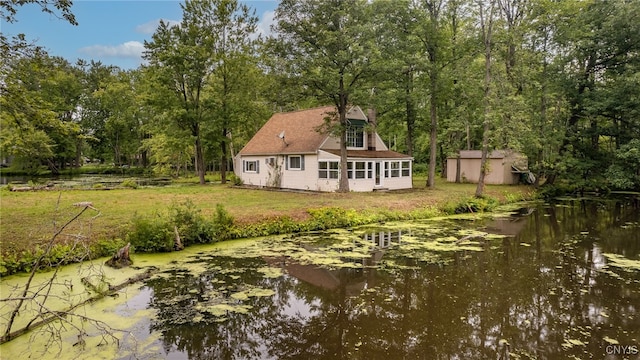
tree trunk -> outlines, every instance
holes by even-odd
[[[345,92],[344,87],[344,80],[341,75],[340,82],[340,95],[338,100],[337,109],[339,114],[340,130],[340,175],[338,192],[349,192],[349,182],[347,172],[347,163],[348,159],[347,152],[347,121],[346,116],[348,100],[348,96]]]
[[[227,146],[226,142],[227,136],[227,129],[225,128],[222,133],[221,148],[222,155],[221,156],[220,172],[221,176],[221,182],[222,184],[226,184],[227,180],[226,171],[227,173]]]
[[[430,80],[430,122],[431,126],[430,133],[430,154],[428,174],[427,185],[429,189],[435,189],[435,178],[437,158],[437,133],[438,129],[437,118],[437,98],[439,74],[439,67],[438,48],[439,44],[436,43],[437,36],[436,35],[439,31],[438,25],[440,9],[442,5],[442,1],[426,2],[430,14],[431,32],[433,37],[430,41],[427,51],[429,56],[429,61],[431,66],[429,74]]]
[[[195,141],[195,161],[196,169],[199,179],[199,183],[204,186],[205,183],[205,170],[203,154],[201,140],[199,132],[199,127],[198,129]]]
[[[412,96],[413,88],[413,71],[409,70],[406,74],[405,100],[406,108],[406,114],[407,136],[406,141],[407,149],[407,153],[409,156],[413,156],[414,140],[415,121],[416,117],[415,107]]]
[[[75,168],[80,168],[82,165],[82,141],[79,137],[76,141],[76,151],[74,165]]]
[[[482,197],[484,191],[489,142],[490,120],[490,103],[489,98],[490,94],[491,74],[492,28],[493,16],[495,2],[491,0],[490,5],[489,14],[483,14],[483,9],[481,6],[480,11],[482,32],[485,49],[485,73],[484,84],[483,105],[484,109],[483,124],[483,136],[482,145],[481,166],[479,178],[475,194],[476,197]]]
[[[435,177],[437,157],[437,114],[436,99],[437,83],[436,85],[437,77],[436,69],[432,69],[431,80],[430,110],[431,125],[430,136],[430,155],[427,185],[430,189],[435,189]]]
[[[229,147],[230,155],[232,160],[231,164],[234,165],[235,165],[235,159],[236,155],[234,149],[231,130],[226,133],[229,140]],[[233,171],[235,170],[235,166],[234,166],[229,170]]]
[[[348,157],[347,153],[346,126],[346,114],[342,113],[340,115],[341,130],[340,145],[340,176],[338,192],[349,192],[349,184],[347,170],[347,165]]]
[[[130,257],[129,251],[130,249],[130,242],[127,245],[117,251],[105,264],[109,266],[117,269],[129,266],[133,263]]]

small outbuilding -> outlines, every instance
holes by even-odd
[[[485,183],[490,184],[517,184],[522,182],[531,183],[535,180],[528,169],[527,157],[517,151],[508,150],[494,150],[487,154],[488,167],[485,179]],[[447,181],[455,183],[457,178],[461,182],[477,183],[479,179],[481,166],[481,158],[482,154],[481,150],[461,150],[458,157],[455,156],[447,158]]]

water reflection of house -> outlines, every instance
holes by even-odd
[[[358,268],[349,268],[331,269],[312,264],[300,264],[283,256],[266,258],[265,260],[270,266],[282,268],[288,275],[311,285],[325,289],[334,290],[345,286],[347,295],[355,295],[361,292],[363,289],[375,286],[375,269],[370,267],[377,264],[382,258],[386,249],[392,245],[401,243],[402,231],[379,231],[363,235],[364,240],[374,244],[369,257],[361,259],[343,259],[343,261],[351,261],[363,265]],[[309,247],[305,248],[310,251],[321,251],[316,248]],[[355,242],[353,246],[358,246]]]
[[[364,240],[375,246],[371,252],[371,258],[365,259],[364,265],[369,266],[376,265],[382,258],[387,248],[395,244],[400,244],[403,235],[409,234],[410,232],[399,230],[401,231],[382,231],[367,233],[363,236]]]

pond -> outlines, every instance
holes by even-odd
[[[125,181],[133,181],[139,186],[166,186],[171,184],[171,178],[167,177],[152,177],[108,174],[78,174],[76,175],[42,176],[37,177],[27,176],[0,176],[0,185],[14,184],[15,185],[25,185],[31,183],[37,185],[48,185],[49,187],[64,188],[86,189],[107,188],[119,187]]]
[[[570,201],[559,204],[531,206],[505,217],[489,218],[470,215],[400,223],[391,223],[320,233],[267,238],[193,249],[170,261],[168,266],[157,266],[158,272],[109,309],[95,311],[131,318],[135,324],[120,342],[120,350],[107,358],[231,359],[492,359],[500,358],[525,359],[640,359],[640,213],[635,205],[621,201]],[[102,351],[103,347],[72,348],[71,356],[91,358]],[[10,354],[21,346],[11,342],[0,349]],[[154,263],[142,257],[137,266]]]

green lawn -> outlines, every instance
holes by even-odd
[[[90,241],[123,237],[133,216],[137,214],[147,215],[164,211],[173,203],[181,203],[189,199],[207,216],[213,214],[217,203],[222,204],[238,224],[257,223],[273,217],[286,215],[299,220],[308,218],[307,208],[338,207],[346,209],[365,210],[373,213],[395,211],[407,212],[426,207],[438,207],[450,202],[456,202],[464,198],[474,196],[475,184],[452,184],[439,179],[435,190],[425,189],[425,177],[415,177],[413,190],[389,192],[361,193],[302,193],[239,188],[221,184],[171,186],[167,187],[105,190],[77,190],[22,192],[11,192],[4,188],[0,191],[0,244],[4,253],[29,249],[51,237],[57,229],[80,210],[74,203],[90,201],[99,212],[89,211],[64,232],[73,236],[89,236]],[[533,190],[525,186],[490,186],[486,186],[486,195],[505,201],[529,197]]]

